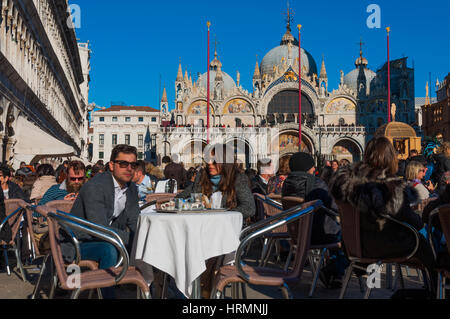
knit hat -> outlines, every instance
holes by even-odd
[[[307,153],[300,152],[295,154],[291,157],[289,165],[290,167],[291,172],[306,172],[308,171],[316,165],[314,160],[312,156],[311,155]]]

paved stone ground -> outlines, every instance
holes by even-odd
[[[26,299],[30,297],[32,293],[38,277],[39,270],[36,266],[26,269],[28,282],[23,282],[17,269],[14,269],[10,277],[7,274],[3,265],[0,270],[0,299]],[[279,299],[283,298],[280,290],[275,288],[247,286],[247,298],[252,299]],[[312,280],[312,273],[307,266],[299,284],[290,286],[294,299],[302,299],[307,298]],[[337,299],[340,293],[340,289],[333,290],[324,288],[319,280],[313,299]],[[404,268],[403,272],[406,288],[421,289],[422,285],[415,269],[409,269],[409,277]],[[394,292],[390,289],[386,289],[385,273],[383,271],[382,278],[382,288],[372,290],[371,299],[389,299]],[[361,299],[363,296],[357,278],[353,276],[346,294],[346,298],[353,299]],[[132,299],[136,298],[136,292],[135,288],[128,286],[120,288],[116,288],[116,294],[118,298],[125,299]],[[170,287],[170,299],[179,299],[183,298],[182,294],[174,287],[172,279]],[[47,300],[49,276],[45,276],[44,281],[44,286],[39,297]],[[63,291],[57,290],[56,299],[64,299],[70,296]],[[231,289],[227,289],[225,293],[227,298],[230,298]],[[81,294],[81,299],[87,298],[87,294]],[[14,258],[11,256],[10,262],[15,265]],[[246,260],[251,264],[253,260],[250,258]],[[275,266],[272,262],[271,266]]]

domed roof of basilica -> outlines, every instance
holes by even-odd
[[[261,65],[261,74],[272,74],[274,66],[282,65],[282,58],[288,63],[290,57],[294,61],[298,59],[299,54],[298,45],[298,40],[293,37],[290,31],[290,28],[288,24],[288,29],[281,42],[281,45],[274,48],[267,53],[263,59]],[[308,76],[312,76],[314,74],[318,74],[317,70],[317,65],[314,59],[311,54],[302,48],[302,68],[306,68]]]
[[[360,72],[363,72],[366,80],[366,87],[370,88],[371,81],[376,77],[376,73],[368,68],[367,69],[368,60],[362,56],[362,48],[360,54],[355,63],[355,69],[353,70],[344,77],[344,84],[355,92],[358,92],[358,79],[360,75]]]
[[[217,50],[214,59],[210,64],[210,92],[214,92],[216,77],[221,80],[223,80],[225,90],[230,90],[236,87],[236,84],[232,77],[222,70],[222,64],[218,58]],[[205,73],[200,76],[200,87],[207,89],[207,73]]]
[[[222,71],[221,72],[222,76],[225,90],[230,90],[237,86],[236,85],[236,84],[232,77],[226,73]],[[215,80],[217,73],[217,71],[211,70],[210,73],[210,91],[212,92],[214,89],[215,84]],[[205,73],[200,76],[200,85],[201,87],[206,89],[207,87],[207,73]]]
[[[355,92],[358,92],[358,78],[360,73],[360,69],[356,68],[349,73],[344,77],[344,84],[345,84]],[[366,80],[366,87],[370,87],[370,84],[375,77],[376,77],[376,73],[373,71],[367,68],[363,68],[363,70]]]

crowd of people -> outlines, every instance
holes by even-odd
[[[435,235],[438,239],[436,248],[444,257],[436,260],[425,237],[429,214],[436,207],[450,202],[450,143],[444,144],[441,153],[428,158],[413,150],[409,159],[399,162],[397,153],[392,144],[385,137],[376,137],[368,143],[363,161],[351,164],[348,160],[326,162],[324,167],[317,167],[316,162],[310,154],[300,152],[280,159],[277,172],[271,160],[259,160],[256,170],[244,169],[243,163],[236,161],[234,151],[225,145],[216,145],[204,159],[204,164],[188,170],[176,158],[164,157],[160,167],[138,160],[136,147],[121,144],[112,151],[110,162],[105,164],[101,161],[90,167],[79,161],[66,161],[55,170],[50,164],[27,166],[24,162],[15,174],[6,165],[0,166],[0,182],[3,190],[0,194],[0,204],[6,199],[19,198],[35,205],[43,205],[54,200],[65,200],[74,202],[71,214],[112,229],[120,236],[127,247],[131,249],[140,211],[139,204],[149,193],[156,192],[158,181],[175,180],[179,198],[190,198],[192,194],[202,193],[208,200],[220,192],[221,207],[242,213],[246,225],[254,221],[257,215],[254,194],[292,196],[302,198],[306,201],[321,200],[326,208],[314,214],[311,243],[316,246],[342,242],[342,230],[340,224],[338,202],[348,203],[357,209],[361,216],[361,235],[363,255],[372,258],[385,258],[398,256],[408,251],[414,243],[412,238],[400,228],[387,222],[386,215],[409,224],[421,233],[420,244],[415,256],[431,274],[432,285],[436,280],[435,266],[443,260],[449,260],[439,224],[435,225]],[[116,265],[117,251],[110,244],[94,241],[88,236],[81,236],[81,258],[98,261],[102,270]],[[349,263],[344,248],[332,250],[320,277],[327,288],[339,288],[346,268]],[[68,240],[62,243],[63,255],[67,261],[73,260],[74,250]],[[0,205],[0,218],[5,219],[4,205]],[[8,236],[7,226],[0,235],[3,239]],[[432,160],[433,173],[428,171]],[[30,252],[22,251],[23,256],[29,256]],[[111,291],[106,290],[104,294],[110,297]]]

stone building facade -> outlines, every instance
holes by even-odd
[[[91,162],[95,164],[98,160],[102,160],[106,163],[109,162],[110,156],[113,149],[116,145],[123,144],[127,144],[137,147],[138,151],[138,159],[142,160],[144,159],[150,162],[157,162],[156,145],[156,135],[159,131],[161,123],[160,118],[160,110],[149,107],[123,106],[112,106],[112,107],[92,113],[92,118],[91,129],[89,130],[90,140],[93,146]]]
[[[246,162],[251,161],[253,167],[256,160],[267,156],[266,152],[260,152],[255,144],[256,139],[251,137],[255,130],[269,127],[278,129],[277,145],[281,156],[291,154],[299,150],[299,114],[298,110],[299,92],[299,54],[298,41],[291,33],[290,23],[282,39],[280,45],[269,51],[260,62],[256,62],[253,77],[253,87],[251,93],[240,85],[240,75],[238,71],[235,80],[225,72],[216,50],[214,59],[210,64],[210,126],[223,133],[215,135],[218,139],[210,142],[233,143],[240,139],[245,144]],[[355,69],[346,74],[340,71],[340,82],[337,89],[331,90],[328,84],[328,76],[324,58],[319,69],[312,55],[304,49],[301,50],[302,96],[302,150],[307,151],[318,157],[345,159],[356,162],[362,157],[367,140],[375,133],[376,129],[387,122],[387,82],[386,65],[376,72],[369,69],[361,48],[359,56],[355,62]],[[169,129],[161,129],[158,145],[163,145],[173,153],[181,155],[186,163],[199,156],[198,151],[194,151],[192,144],[200,141],[203,145],[207,145],[207,135],[204,128],[207,122],[207,73],[200,75],[196,81],[191,78],[187,69],[183,70],[180,63],[175,83],[176,100],[174,110],[170,113],[167,100],[161,102],[161,117],[166,120],[173,119],[178,127]],[[392,62],[393,76],[393,102],[400,105],[397,120],[405,120],[408,124],[415,122],[414,99],[414,70],[406,66],[406,58]],[[237,128],[241,128],[237,134],[232,131]]]
[[[437,82],[437,102],[430,105],[426,104],[422,106],[422,112],[423,128],[425,136],[434,137],[442,133],[444,141],[450,141],[450,72],[441,83]]]
[[[24,129],[20,123],[25,123],[27,127],[31,127],[71,149],[75,155],[80,156],[85,151],[87,135],[87,107],[88,103],[90,50],[87,45],[78,45],[74,29],[66,22],[70,20],[67,0],[35,0],[31,1],[9,0],[0,0],[0,85],[1,129],[0,136],[3,142],[3,159],[15,165],[18,160],[31,161],[33,156],[16,154],[15,148],[24,147],[25,140],[16,140],[17,132]],[[56,150],[50,150],[50,146],[45,147],[37,155],[54,154]]]

